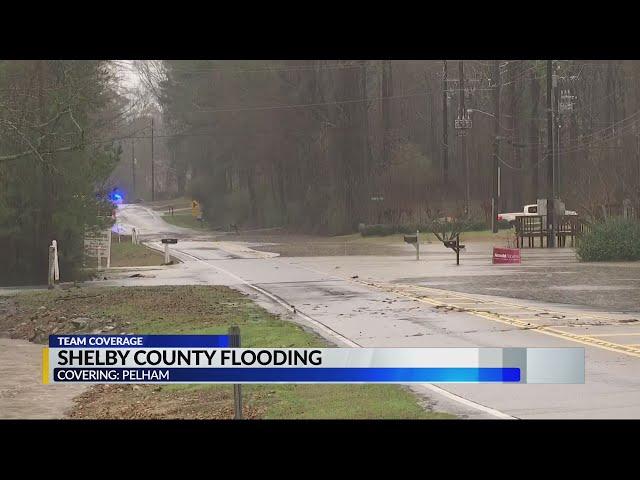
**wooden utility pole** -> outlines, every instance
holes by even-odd
[[[459,130],[461,136],[460,140],[461,146],[461,164],[464,165],[465,191],[465,214],[469,215],[470,193],[470,184],[468,159],[466,149],[466,129]],[[461,59],[459,62],[459,114],[458,118],[463,121],[465,120],[466,116],[465,98],[464,67],[463,62]]]
[[[555,247],[554,202],[554,183],[553,124],[552,92],[553,88],[552,71],[552,60],[547,60],[547,97],[546,101],[547,115],[547,131],[548,135],[547,156],[547,247]]]
[[[559,83],[558,75],[554,73],[552,76],[552,84],[554,95],[554,103],[553,107],[556,137],[556,145],[554,159],[554,198],[559,198],[560,184],[559,172],[560,172],[559,166],[560,158],[559,160],[560,148],[560,124],[559,101],[559,88],[558,81]]]
[[[152,201],[155,201],[155,174],[154,151],[154,119],[152,114],[151,121],[151,187]]]
[[[384,60],[382,66],[382,109],[383,131],[383,162],[386,168],[391,172],[389,166],[391,162],[391,117],[391,100],[390,98],[393,94],[392,65],[391,60]]]
[[[371,202],[370,198],[372,193],[370,163],[369,125],[368,117],[369,115],[368,88],[368,65],[367,60],[362,60],[361,86],[362,104],[362,165],[361,173],[364,177],[364,187],[367,209],[367,221],[371,222]]]
[[[135,141],[132,137],[131,142],[131,157],[132,179],[132,187],[131,196],[135,196],[136,186],[136,175],[135,168],[136,164],[135,157],[135,149],[134,147]]]
[[[442,91],[443,95],[442,100],[443,129],[443,155],[442,159],[443,177],[444,186],[448,184],[448,134],[447,101],[447,83],[448,79],[447,68],[447,61],[443,60],[443,86]]]
[[[493,233],[498,233],[498,227],[497,219],[500,196],[500,188],[499,183],[500,171],[499,162],[500,110],[500,88],[501,84],[499,64],[499,60],[493,60],[493,71],[492,76],[494,80],[493,92],[494,112],[494,131],[492,181],[492,198],[491,202],[492,218],[492,229]]]

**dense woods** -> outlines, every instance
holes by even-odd
[[[417,223],[436,212],[463,213],[468,202],[470,216],[485,219],[491,195],[494,134],[494,94],[499,83],[499,121],[500,211],[515,210],[546,195],[547,182],[546,61],[506,60],[498,62],[499,78],[495,75],[494,61],[447,61],[447,82],[444,81],[444,61],[166,61],[147,69],[171,138],[167,142],[176,191],[187,191],[202,202],[206,216],[215,225],[234,223],[263,227],[286,225],[316,232],[333,234],[354,231],[359,223]],[[553,106],[559,127],[554,129],[554,142],[558,155],[558,190],[567,207],[595,216],[609,215],[627,201],[637,205],[640,186],[638,124],[640,109],[640,63],[635,61],[570,61],[554,61],[553,68],[558,100]],[[473,125],[463,137],[454,123],[467,115]]]
[[[0,61],[0,282],[46,280],[48,246],[54,238],[65,247],[60,249],[60,269],[68,279],[82,263],[84,230],[103,221],[101,216],[110,214],[110,204],[105,201],[104,188],[119,154],[111,139],[119,127],[124,101],[116,92],[115,76],[109,63],[100,61]]]

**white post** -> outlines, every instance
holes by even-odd
[[[98,269],[99,271],[102,267],[101,249],[98,246],[97,253],[97,263]]]
[[[110,229],[108,232],[107,239],[108,237],[107,246],[107,266],[106,264],[107,269],[110,268],[110,264],[111,244],[111,237],[112,235]]]
[[[165,243],[165,264],[169,264],[170,260],[169,248],[169,244],[167,243]]]
[[[57,241],[53,239],[52,244],[54,251],[53,265],[54,271],[54,279],[55,281],[59,281],[59,265],[58,256]]]
[[[54,248],[53,244],[48,247],[48,289],[54,289],[55,277],[54,257],[55,255]]]

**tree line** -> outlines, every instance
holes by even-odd
[[[235,223],[258,227],[285,226],[329,234],[353,232],[359,223],[419,223],[435,212],[466,212],[473,217],[486,218],[492,190],[494,144],[497,140],[500,175],[500,210],[518,210],[546,195],[547,181],[546,60],[458,61],[439,61],[315,60],[311,61],[163,61],[144,72],[152,87],[171,137],[167,145],[177,191],[190,193],[202,203],[206,217],[214,226]],[[607,214],[626,202],[638,203],[640,184],[640,160],[638,124],[640,112],[640,63],[636,61],[569,61],[553,62],[553,73],[559,101],[554,103],[554,146],[558,153],[558,190],[567,207],[594,216]],[[499,85],[499,136],[494,134],[494,96]],[[462,137],[455,121],[467,116],[473,125]]]
[[[106,196],[107,181],[118,159],[119,151],[110,139],[120,129],[126,101],[118,92],[118,82],[112,65],[105,61],[0,61],[0,283],[46,281],[48,246],[54,238],[60,246],[59,262],[63,278],[72,278],[82,264],[84,231],[88,228],[105,226],[111,213],[110,204]]]

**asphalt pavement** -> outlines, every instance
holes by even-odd
[[[507,298],[498,287],[492,296],[455,292],[437,281],[443,276],[494,275],[519,277],[526,268],[544,268],[546,264],[556,266],[575,262],[575,254],[569,249],[527,252],[522,267],[493,267],[490,262],[490,244],[469,245],[460,267],[455,267],[455,256],[438,244],[428,245],[421,252],[422,260],[417,262],[409,249],[406,256],[281,257],[251,249],[251,244],[231,241],[213,242],[214,235],[168,225],[156,211],[140,205],[124,205],[119,208],[118,221],[124,230],[135,226],[144,241],[153,248],[162,248],[159,239],[168,235],[180,238],[171,253],[183,263],[144,271],[143,277],[130,278],[126,273],[110,275],[104,285],[211,284],[226,285],[246,292],[268,309],[311,328],[340,346],[361,347],[585,347],[586,384],[574,385],[497,385],[453,384],[416,386],[414,391],[427,397],[434,408],[471,418],[640,418],[640,326],[640,315],[632,311],[611,311],[584,306]]]

